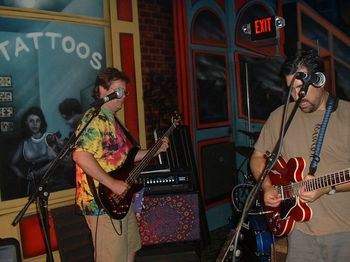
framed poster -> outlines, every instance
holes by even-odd
[[[48,173],[48,191],[53,192],[75,187],[75,166],[69,153],[59,161],[59,165],[54,169],[50,169],[50,163],[56,159],[75,128],[73,119],[76,114],[82,114],[89,106],[92,100],[92,89],[97,73],[105,64],[104,27],[59,22],[18,19],[0,17],[0,43],[4,43],[0,57],[2,65],[0,70],[0,196],[2,201],[25,197],[31,194],[42,180],[44,175]]]

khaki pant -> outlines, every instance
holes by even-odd
[[[321,262],[348,262],[350,258],[350,232],[344,232],[326,235],[318,236],[314,236],[305,234],[297,230],[293,230],[288,237],[288,253],[286,261],[289,262],[312,262],[316,261]]]
[[[94,254],[96,262],[127,262],[129,253],[135,252],[141,248],[141,243],[139,231],[134,212],[132,205],[127,215],[121,220],[117,220],[113,219],[107,215],[93,216],[84,216],[90,229],[94,246]]]

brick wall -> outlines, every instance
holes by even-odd
[[[177,109],[177,95],[176,72],[175,53],[173,27],[172,0],[139,0],[138,3],[140,32],[142,76],[144,96],[147,144],[149,145],[153,144],[153,130],[157,128],[162,128],[170,126],[170,113]]]

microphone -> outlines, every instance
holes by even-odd
[[[320,72],[317,72],[312,74],[301,72],[297,72],[295,76],[295,78],[302,80],[304,83],[305,84],[311,84],[315,87],[318,88],[322,87],[325,83],[326,82],[326,78],[324,74]]]
[[[96,100],[90,105],[93,107],[97,107],[101,106],[105,103],[111,100],[115,99],[119,99],[125,96],[125,90],[122,88],[117,88],[114,92],[102,98]]]

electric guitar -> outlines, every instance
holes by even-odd
[[[305,187],[306,191],[313,191],[324,188],[346,183],[350,181],[350,169],[346,169],[331,173],[324,176],[304,181],[302,181],[303,177],[303,173],[305,166],[305,160],[300,157],[292,158],[286,163],[284,159],[280,157],[275,165],[268,175],[273,185],[280,195],[282,199],[281,204],[277,207],[273,207],[265,206],[264,209],[268,227],[273,235],[278,236],[285,236],[293,229],[295,222],[302,222],[309,221],[312,217],[312,209],[305,203],[300,200],[298,196],[298,191],[301,187]]]
[[[116,170],[109,172],[109,176],[110,174],[114,179],[122,180],[127,183],[129,187],[126,192],[122,195],[116,194],[112,192],[109,188],[100,183],[98,189],[98,195],[101,203],[103,207],[112,218],[117,219],[121,219],[125,217],[130,207],[134,193],[140,191],[144,185],[137,183],[137,179],[142,171],[149,163],[154,156],[154,155],[161,146],[163,142],[161,141],[165,137],[169,137],[172,132],[179,124],[181,119],[179,115],[177,115],[172,117],[172,124],[169,128],[163,135],[161,138],[159,138],[153,146],[136,166],[134,166],[134,160],[139,148],[135,147],[130,150],[124,164]]]

